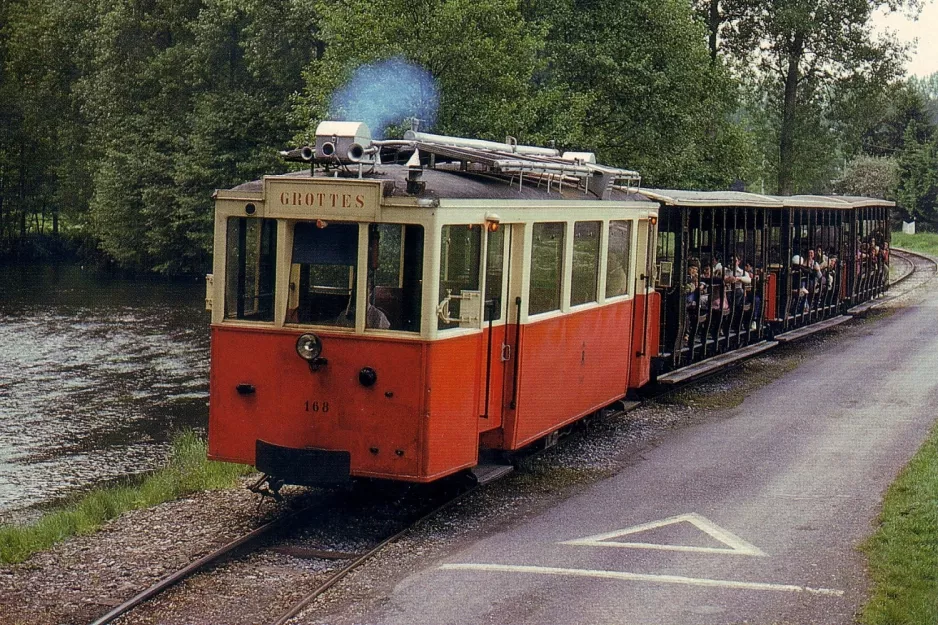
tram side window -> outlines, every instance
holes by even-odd
[[[227,221],[225,319],[233,319],[272,322],[274,317],[274,294],[276,263],[276,246],[277,228],[276,220],[236,217]]]
[[[531,257],[531,273],[529,299],[529,314],[537,314],[560,309],[562,288],[564,237],[566,223],[537,223],[533,225]]]
[[[482,229],[481,225],[451,225],[442,227],[441,236],[440,287],[440,306],[438,310],[438,329],[446,329],[460,327],[477,327],[480,320],[481,310],[481,296],[479,292],[480,274],[481,239]]]
[[[424,235],[423,227],[418,225],[386,224],[371,224],[369,228],[368,292],[369,302],[366,318],[366,329],[386,329],[413,332],[420,332]]]
[[[609,221],[609,240],[607,256],[607,272],[605,296],[609,298],[628,294],[630,277],[629,272],[630,263],[631,221]]]
[[[484,321],[499,320],[501,316],[501,300],[502,294],[505,234],[503,229],[487,232],[488,242],[486,264],[486,282],[484,307]]]
[[[597,301],[599,266],[599,249],[600,235],[602,222],[596,222],[575,222],[574,229],[574,243],[571,294],[571,306]]]
[[[295,227],[286,322],[347,327],[355,327],[356,269],[358,254],[358,224],[350,223],[298,222]]]

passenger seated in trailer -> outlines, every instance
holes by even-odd
[[[791,314],[796,315],[806,311],[809,291],[807,287],[807,275],[808,271],[805,257],[801,255],[797,254],[792,257],[791,264],[792,285]]]
[[[710,302],[710,295],[712,287],[712,269],[710,265],[706,265],[702,267],[699,282],[699,305],[702,313],[709,308]]]
[[[838,259],[835,257],[830,257],[828,262],[827,275],[827,287],[830,289],[834,289],[836,282],[836,276],[838,269]]]
[[[742,295],[746,288],[751,285],[751,274],[741,266],[741,260],[736,253],[730,255],[730,268],[728,272],[726,281],[733,286],[734,295]]]
[[[728,266],[724,271],[724,282],[729,293],[729,305],[732,310],[732,318],[726,321],[732,324],[733,328],[743,328],[741,321],[744,309],[745,302],[746,290],[751,284],[751,278],[747,272],[740,266],[740,257],[735,253],[731,253]]]
[[[824,253],[823,247],[821,245],[817,245],[815,257],[820,267],[821,271],[823,271],[827,268],[829,261],[829,255]]]
[[[751,287],[747,295],[747,299],[751,306],[751,314],[749,327],[750,331],[755,331],[758,327],[758,323],[761,319],[762,306],[761,289],[762,274],[761,269],[754,269],[750,262],[744,263],[744,269],[750,277],[751,283]]]
[[[692,332],[696,333],[698,329],[697,324],[699,323],[701,290],[700,292],[699,261],[695,258],[691,258],[688,262],[687,273],[683,289],[686,310],[684,339],[685,343],[689,342]]]
[[[820,267],[815,250],[809,249],[806,254],[804,266],[807,268],[805,274],[807,283],[806,286],[811,293],[814,293],[820,279],[821,275]]]
[[[730,307],[729,303],[730,297],[727,291],[732,288],[731,277],[716,260],[716,266],[720,267],[719,274],[715,269],[711,271],[708,281],[711,286],[710,291],[710,318],[708,322],[711,337],[715,342],[721,334],[725,335],[728,330],[730,319]]]
[[[686,307],[696,306],[699,302],[699,286],[700,282],[699,275],[699,261],[691,258],[688,262],[688,269],[684,289]]]
[[[710,266],[711,272],[713,277],[722,277],[723,273],[723,267],[720,261],[719,255],[715,252],[710,259]]]

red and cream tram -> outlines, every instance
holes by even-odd
[[[425,483],[478,464],[479,449],[516,450],[614,401],[649,381],[651,357],[658,354],[658,296],[651,281],[658,204],[636,193],[639,179],[635,172],[596,165],[589,154],[409,133],[403,141],[372,142],[363,123],[323,122],[317,132],[316,148],[294,153],[313,163],[307,171],[269,177],[216,193],[215,260],[207,296],[212,312],[209,453],[213,459],[249,464],[287,484],[339,483],[354,475]]]

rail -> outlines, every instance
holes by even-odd
[[[90,625],[107,625],[160,595],[180,582],[217,564],[236,553],[242,557],[258,549],[263,539],[296,525],[305,514],[313,510],[311,506],[284,515],[236,538],[219,548],[172,573],[90,623]],[[475,491],[480,484],[476,483],[456,494],[448,497],[440,504],[406,524],[404,528],[381,540],[372,548],[356,557],[348,564],[329,574],[323,582],[297,602],[272,623],[282,625],[298,614],[313,601],[354,570],[375,556],[383,549],[420,525]],[[326,554],[326,550],[316,550]]]

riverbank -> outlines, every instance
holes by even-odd
[[[94,489],[80,496],[73,501],[31,523],[12,525],[0,525],[0,563],[7,564],[22,562],[35,553],[47,549],[72,536],[92,533],[109,521],[128,511],[151,507],[164,502],[175,500],[195,492],[233,487],[241,476],[253,472],[250,467],[206,460],[206,444],[195,432],[187,431],[174,438],[171,457],[166,467],[139,478],[127,480],[120,484]]]
[[[91,487],[162,468],[171,455],[172,433],[190,430],[204,432],[208,422],[209,314],[204,311],[204,282],[150,278],[128,279],[95,268],[71,263],[18,263],[0,266],[0,427],[0,523],[28,520],[37,507],[55,503]]]

